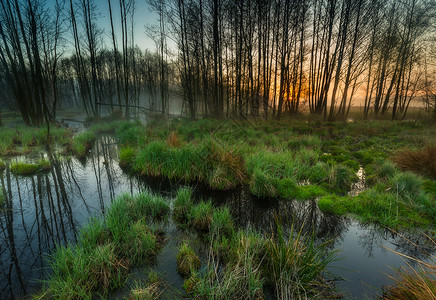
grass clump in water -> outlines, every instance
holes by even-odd
[[[144,283],[139,282],[135,282],[131,291],[128,299],[137,300],[152,300],[159,299],[162,292],[162,280],[158,274],[154,271],[150,271],[148,275],[148,280]]]
[[[234,236],[239,239],[234,244],[233,255],[224,267],[220,267],[218,260],[211,256],[207,266],[205,272],[201,274],[192,274],[190,279],[186,280],[184,286],[188,293],[196,299],[264,299],[263,288],[265,280],[262,271],[262,262],[263,262],[261,243],[247,235],[241,232],[240,234]]]
[[[87,153],[88,153],[92,146],[92,144],[96,137],[94,132],[92,131],[85,131],[85,132],[77,134],[77,135],[73,137],[72,143],[71,145],[73,153],[77,155],[78,157],[82,158],[86,157]]]
[[[139,218],[144,216],[153,219],[151,220],[156,220],[160,221],[166,219],[170,213],[170,209],[169,205],[165,199],[157,195],[153,195],[150,191],[147,191],[135,196],[134,207],[135,205],[135,211]]]
[[[48,297],[61,298],[84,298],[89,299],[96,296],[106,297],[108,292],[119,287],[124,284],[130,264],[136,264],[145,262],[155,255],[159,246],[157,237],[147,225],[146,220],[153,221],[161,220],[169,211],[169,207],[163,199],[148,192],[136,196],[122,195],[115,200],[104,219],[94,219],[79,232],[78,244],[64,247],[58,247],[49,261],[53,271],[46,283],[45,292]]]
[[[179,273],[184,277],[190,276],[192,272],[196,271],[200,268],[201,264],[200,258],[198,257],[186,241],[185,240],[179,248],[179,252],[177,256],[177,268]]]
[[[314,287],[322,281],[322,276],[325,271],[327,266],[336,259],[336,251],[331,252],[327,251],[328,242],[320,245],[316,245],[313,236],[306,236],[302,234],[301,230],[295,234],[292,227],[290,237],[285,237],[282,226],[277,224],[277,235],[272,236],[268,241],[267,248],[267,271],[269,280],[273,287],[277,299],[292,299],[304,295],[307,297],[314,293]]]
[[[6,165],[4,161],[0,158],[0,172],[4,170],[6,167]]]
[[[171,179],[181,179],[188,182],[200,182],[207,183],[211,188],[224,189],[230,189],[244,182],[245,178],[245,172],[242,156],[230,150],[221,148],[209,139],[199,144],[188,144],[178,147],[168,147],[167,141],[157,140],[151,142],[140,149],[133,164],[134,170],[143,175],[152,176],[162,176]]]
[[[29,175],[34,174],[40,171],[43,171],[50,170],[51,166],[51,162],[45,159],[43,159],[39,161],[35,163],[34,163],[19,161],[17,160],[12,162],[10,166],[11,172],[16,175]]]
[[[225,236],[229,237],[233,235],[234,229],[233,221],[229,210],[227,207],[224,207],[213,210],[211,223],[210,228],[212,230],[210,230],[213,235],[221,236]]]
[[[92,293],[98,293],[104,296],[110,291],[124,284],[127,267],[127,262],[120,259],[116,254],[116,250],[114,244],[111,243],[103,245],[98,245],[92,248],[86,248],[78,246],[57,247],[55,254],[51,257],[50,264],[52,268],[52,272],[49,279],[46,283],[47,287],[46,294],[54,298],[77,298],[86,299],[91,298]]]
[[[120,150],[119,157],[119,163],[122,168],[131,168],[136,156],[136,151],[134,148],[127,146],[126,147],[122,147]]]
[[[207,232],[209,231],[212,218],[213,209],[211,201],[204,202],[202,201],[192,207],[189,213],[190,225],[191,226],[195,229],[201,232]]]
[[[180,224],[185,225],[187,225],[189,221],[189,214],[191,209],[193,205],[191,198],[192,196],[192,189],[191,189],[187,187],[182,187],[184,188],[180,188],[177,192],[176,198],[174,202],[173,215],[174,219]]]

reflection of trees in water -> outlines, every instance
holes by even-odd
[[[399,252],[405,255],[416,258],[425,260],[430,255],[434,255],[436,252],[436,248],[433,242],[424,235],[417,235],[413,233],[399,233],[388,229],[384,227],[378,226],[371,224],[361,224],[357,226],[362,229],[359,238],[359,243],[364,250],[366,255],[369,257],[373,256],[375,249],[380,249],[380,244],[394,251]],[[383,252],[389,252],[389,250],[382,247]],[[413,264],[412,260],[409,262]]]
[[[59,244],[76,240],[76,225],[74,221],[63,175],[60,164],[57,160],[51,157],[52,169],[49,173],[39,173],[33,176],[25,177],[11,175],[10,170],[6,169],[6,186],[3,177],[2,184],[6,189],[7,208],[4,216],[0,219],[1,239],[5,241],[1,254],[1,262],[6,265],[9,261],[9,266],[1,268],[0,273],[2,285],[1,290],[7,293],[1,297],[13,298],[32,289],[32,284],[28,282],[34,278],[39,278],[44,266],[44,255]]]
[[[60,160],[56,155],[48,154],[53,168],[48,172],[26,177],[12,175],[9,169],[0,174],[0,183],[5,189],[6,210],[0,215],[0,298],[14,298],[33,291],[37,286],[45,267],[44,256],[59,244],[64,244],[69,241],[75,242],[78,227],[88,220],[89,216],[103,214],[109,205],[119,193],[129,191],[133,193],[149,188],[156,193],[167,196],[174,196],[177,190],[184,182],[173,182],[160,178],[138,178],[124,174],[119,167],[117,146],[111,137],[101,137],[96,143],[89,157],[83,163],[74,158]],[[212,199],[215,205],[228,205],[237,225],[243,228],[250,226],[262,232],[270,232],[276,230],[275,217],[279,219],[287,231],[293,226],[297,229],[304,225],[304,233],[313,232],[319,241],[344,236],[351,222],[347,219],[321,213],[315,201],[282,201],[259,199],[252,196],[247,187],[229,191],[213,191],[197,185],[194,196],[198,199]],[[423,255],[406,239],[372,226],[360,226],[361,230],[360,245],[364,247],[368,256],[372,255],[375,247],[388,241],[392,242],[392,249],[413,256]],[[416,239],[412,240],[421,246],[424,242]],[[434,245],[431,251],[435,252]]]
[[[251,226],[263,232],[275,232],[276,228],[276,220],[279,220],[285,229],[288,230],[293,226],[297,230],[303,227],[303,233],[310,234],[313,232],[318,240],[324,240],[339,237],[346,228],[348,223],[346,219],[323,213],[319,210],[315,200],[307,201],[282,201],[259,199],[252,196],[248,189],[243,188],[226,195],[225,202],[229,207],[232,214],[235,219],[238,226],[242,227]],[[218,198],[218,202],[222,202]]]
[[[108,204],[112,202],[116,195],[129,189],[133,193],[140,189],[144,189],[145,183],[139,182],[136,178],[125,176],[117,164],[118,156],[117,145],[111,137],[101,137],[97,141],[89,157],[83,161],[72,158],[60,159],[54,154],[44,154],[50,160],[52,167],[50,171],[29,176],[13,176],[8,169],[0,175],[1,184],[5,189],[7,195],[5,212],[0,214],[0,285],[0,299],[7,298],[14,298],[30,292],[38,286],[45,267],[45,256],[58,245],[76,241],[78,228],[84,223],[88,221],[90,216],[103,214]]]

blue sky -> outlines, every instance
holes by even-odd
[[[145,25],[157,24],[157,14],[151,11],[149,6],[146,0],[136,0],[135,3],[136,8],[134,18],[134,36],[135,42],[142,50],[147,49],[154,51],[155,49],[155,44],[147,35],[145,31]],[[110,38],[111,32],[109,12],[107,0],[95,0],[98,12],[100,15],[97,21],[100,28],[104,29],[107,36],[107,42],[111,42]],[[117,37],[121,37],[121,31],[119,1],[117,0],[111,0],[112,11],[114,22],[114,27]]]

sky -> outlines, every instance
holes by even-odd
[[[158,24],[158,15],[152,11],[146,0],[135,0],[134,29],[134,34],[135,44],[142,50],[148,49],[153,52],[156,48],[155,43],[147,35],[145,27]],[[90,0],[96,7],[96,23],[99,29],[104,29],[104,42],[107,47],[112,47],[111,27],[109,13],[109,8],[107,0]],[[111,0],[112,12],[115,33],[118,40],[118,47],[121,47],[121,30],[120,13],[119,0]],[[71,27],[65,36],[68,41],[66,45],[67,49],[75,49],[71,47],[73,42]],[[52,9],[54,11],[56,0],[47,0],[46,3],[48,9]],[[69,0],[66,0],[64,11],[65,16],[69,19]],[[78,24],[79,31],[83,32],[82,29],[82,24]],[[131,24],[128,20],[129,33],[131,29]]]
[[[150,7],[146,0],[135,0],[134,30],[134,35],[135,43],[143,50],[148,49],[154,52],[155,48],[155,43],[147,36],[145,26],[150,25],[157,24],[158,20],[156,13],[151,11]],[[106,37],[106,43],[112,43],[111,38],[111,32],[109,10],[107,0],[94,0],[99,16],[97,20],[97,23],[99,27],[104,29]],[[114,28],[117,37],[121,37],[120,9],[118,0],[111,0],[112,12],[114,23]],[[131,27],[131,24],[127,25]]]

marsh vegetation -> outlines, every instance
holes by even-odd
[[[435,128],[416,122],[373,121],[345,123],[307,122],[303,120],[261,121],[230,121],[173,119],[169,121],[157,118],[146,123],[119,120],[109,123],[96,123],[78,134],[66,131],[64,141],[47,154],[15,158],[8,151],[4,154],[0,201],[2,228],[6,229],[12,216],[18,216],[24,204],[16,201],[26,195],[40,198],[29,211],[40,210],[44,213],[34,220],[44,228],[38,240],[46,240],[44,254],[38,254],[39,265],[48,271],[36,274],[33,268],[25,269],[28,275],[18,277],[23,282],[36,278],[40,280],[33,292],[38,298],[85,298],[114,296],[135,299],[148,299],[189,297],[203,299],[319,298],[376,294],[388,298],[433,291],[434,238],[436,183],[431,169]],[[358,254],[350,251],[342,254],[338,238],[350,229],[388,242],[384,227],[394,229],[408,237],[395,234],[388,235],[400,245],[395,251],[408,258],[407,262],[389,257],[394,266],[411,266],[405,271],[386,270],[394,280],[384,275],[384,283],[393,286],[385,291],[349,287],[336,280],[337,276],[350,276],[334,267],[355,268],[346,258]],[[97,182],[96,210],[90,207],[82,190],[85,182]],[[2,231],[9,250],[3,253],[14,253],[14,229]],[[414,252],[408,240],[423,243],[426,257]],[[365,183],[358,193],[349,193],[358,181]],[[30,153],[44,151],[36,143],[29,146]],[[24,195],[19,186],[29,185],[34,187]],[[408,257],[415,257],[423,263],[416,265]],[[244,200],[230,200],[241,192]],[[37,190],[46,189],[47,201]],[[381,267],[375,263],[371,278]],[[23,267],[18,262],[15,266],[18,275]],[[17,285],[6,283],[11,288],[19,290]],[[422,283],[419,291],[410,290]],[[11,175],[18,182],[12,186]],[[75,175],[76,168],[85,168]],[[379,258],[387,254],[380,250]],[[114,187],[122,179],[125,183]]]

